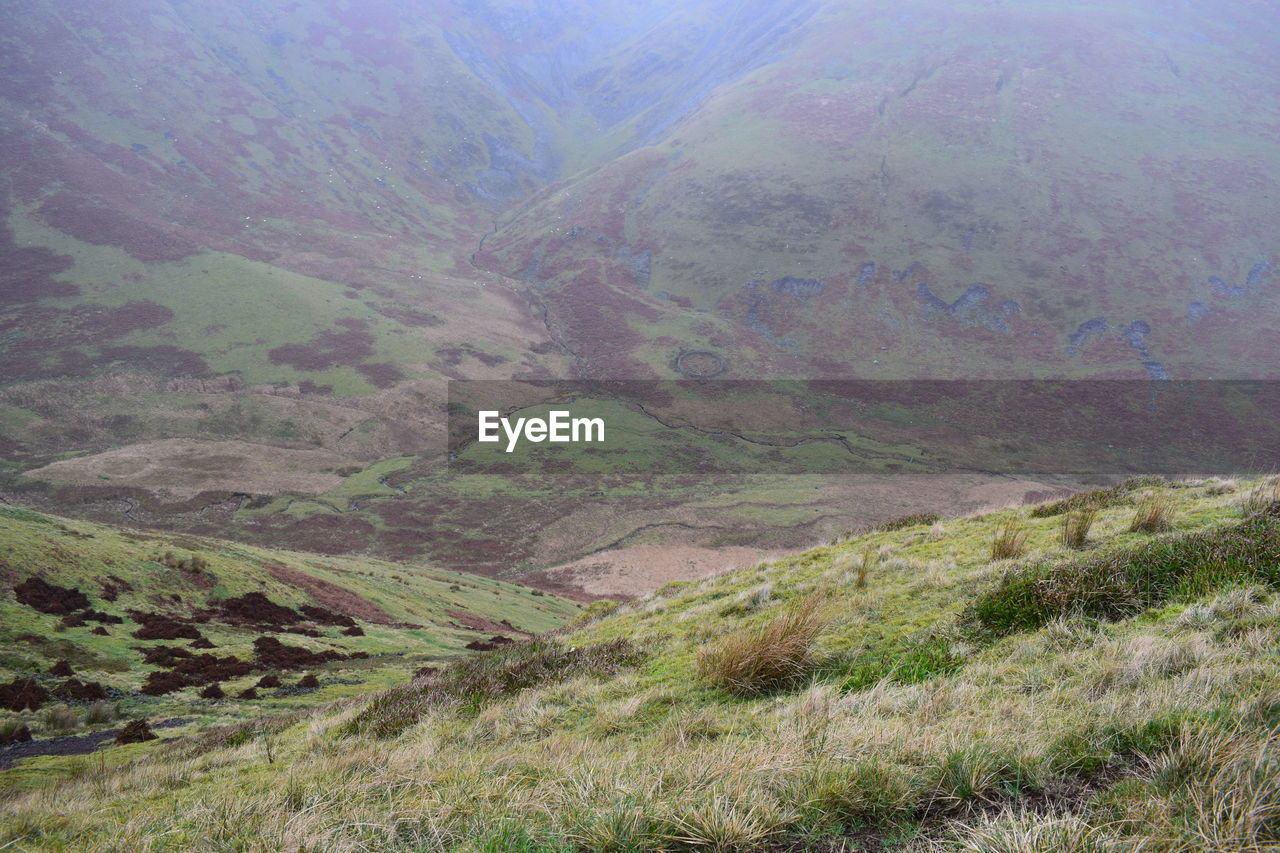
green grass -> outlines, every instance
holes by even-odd
[[[1063,547],[1060,518],[1016,509],[867,534],[703,581],[675,585],[618,607],[598,607],[553,637],[470,659],[414,683],[309,712],[175,743],[163,756],[147,749],[109,750],[91,778],[87,763],[42,761],[0,776],[15,794],[0,802],[7,841],[33,849],[132,849],[160,837],[173,847],[215,843],[231,848],[273,849],[291,844],[400,850],[753,850],[772,845],[828,847],[859,838],[877,849],[908,851],[923,841],[958,850],[1265,850],[1276,841],[1273,816],[1280,807],[1274,776],[1280,662],[1271,651],[1280,639],[1280,598],[1273,586],[1276,520],[1242,515],[1241,496],[1204,483],[1157,487],[1176,509],[1176,531],[1155,536],[1128,531],[1133,509],[1120,504],[1097,511],[1087,552]],[[817,596],[821,617],[803,644],[804,672],[755,691],[739,691],[699,661],[730,646],[758,652],[770,645],[732,640],[777,636],[773,628]],[[990,565],[991,539],[1012,522],[1025,528],[1027,556],[999,566]],[[847,568],[870,551],[879,557],[864,587]],[[1119,576],[1129,591],[1116,599],[1100,593],[1100,576]]]
[[[44,672],[58,659],[68,659],[79,678],[125,692],[118,705],[129,717],[188,719],[178,733],[189,733],[241,719],[274,715],[404,684],[418,667],[459,656],[467,643],[496,633],[466,629],[446,611],[466,611],[496,622],[507,620],[517,629],[537,634],[555,628],[577,615],[576,604],[498,581],[421,566],[410,566],[357,557],[330,557],[267,549],[185,535],[147,533],[55,517],[18,507],[0,506],[0,565],[5,593],[0,594],[0,681]],[[267,690],[260,702],[208,702],[198,699],[198,686],[155,698],[135,692],[154,668],[142,664],[136,647],[157,645],[130,636],[139,626],[128,617],[131,609],[192,617],[218,600],[259,591],[283,606],[327,605],[303,588],[274,577],[272,565],[288,567],[384,611],[388,624],[357,617],[365,636],[347,637],[336,628],[322,628],[318,638],[283,633],[282,642],[311,649],[369,654],[369,658],[333,662],[318,668],[324,686],[312,695],[274,696]],[[93,621],[81,627],[61,627],[59,616],[40,613],[16,601],[8,589],[34,575],[56,585],[78,588],[88,596],[94,609],[125,619],[123,625],[106,625],[108,636],[93,635]],[[211,653],[249,659],[258,630],[204,619],[197,628],[218,647]],[[166,551],[179,560],[196,557],[207,565],[199,574],[165,564]],[[229,696],[255,683],[262,672],[221,684]],[[112,602],[105,597],[103,582],[118,586],[116,578],[131,585]],[[188,640],[160,641],[160,645],[185,646]],[[287,684],[303,673],[284,673]]]

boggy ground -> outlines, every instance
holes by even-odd
[[[1280,622],[1280,492],[1275,484],[1148,479],[1064,503],[937,520],[925,516],[706,580],[675,584],[619,607],[597,603],[569,630],[422,671],[413,684],[319,710],[156,748],[145,744],[115,748],[105,764],[74,758],[0,802],[4,842],[27,849],[142,850],[206,845],[248,850],[514,851],[640,850],[1163,851],[1265,851],[1280,843],[1280,739],[1277,734]],[[1089,510],[1086,536],[1064,545],[1063,531],[1080,527]]]

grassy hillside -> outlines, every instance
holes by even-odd
[[[0,802],[5,842],[21,849],[574,850],[1271,850],[1280,840],[1277,739],[1280,620],[1280,496],[1276,485],[1146,480],[1059,503],[938,521],[925,516],[697,584],[675,584],[609,613],[603,604],[565,633],[472,658],[371,699],[262,724],[247,734],[175,742],[161,757],[118,750],[61,765],[65,779]]]
[[[161,535],[62,519],[0,505],[0,683],[22,686],[34,679],[37,702],[15,708],[6,694],[3,727],[26,725],[35,737],[83,735],[119,726],[121,717],[167,724],[166,736],[193,734],[215,726],[303,709],[409,681],[416,670],[464,652],[469,644],[485,647],[553,629],[575,614],[578,606],[553,596],[470,575],[374,560],[267,550],[210,539]],[[63,766],[57,758],[34,758],[9,774],[21,787]],[[315,675],[319,684],[298,688],[299,680]],[[207,696],[211,684],[224,696]]]

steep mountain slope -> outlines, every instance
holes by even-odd
[[[545,568],[647,532],[695,544],[793,545],[898,511],[928,511],[911,483],[886,501],[824,478],[805,482],[629,484],[605,496],[592,484],[452,480],[443,473],[445,379],[587,377],[1215,376],[1271,376],[1275,366],[1276,198],[1275,8],[1258,0],[1199,6],[907,3],[891,10],[814,0],[352,2],[274,3],[129,0],[109,15],[59,0],[39,0],[0,12],[0,489],[13,501],[112,520],[218,534],[242,527],[255,541],[431,561],[492,572]],[[688,511],[678,524],[657,525],[676,506]]]
[[[0,703],[39,736],[109,726],[113,717],[86,721],[86,705],[105,699],[124,716],[174,721],[182,733],[201,731],[213,725],[296,710],[409,680],[415,671],[473,648],[487,648],[554,628],[577,613],[577,606],[556,597],[469,575],[373,560],[267,550],[212,539],[177,537],[63,519],[0,505],[0,683]],[[307,674],[318,675],[319,684],[298,690],[296,682]],[[59,721],[56,709],[70,702],[74,709],[68,722]],[[241,695],[265,679],[257,695]]]
[[[1144,377],[1271,376],[1276,368],[1274,320],[1277,190],[1276,10],[1269,3],[1158,7],[1142,4],[911,4],[828,4],[804,26],[791,54],[716,92],[666,136],[545,193],[539,201],[510,214],[486,242],[480,263],[545,289],[551,328],[593,376],[670,376],[682,350],[712,350],[725,358],[725,376],[972,376],[1101,375]]]
[[[589,850],[1267,850],[1277,842],[1276,700],[1280,519],[1276,485],[1207,481],[1170,483],[1149,479],[1057,504],[930,523],[919,519],[695,584],[675,584],[560,635],[473,658],[372,699],[311,717],[264,723],[261,739],[183,741],[158,749],[109,750],[89,763],[58,763],[69,776],[93,765],[95,776],[0,801],[5,841],[31,849],[121,849],[163,836],[168,844],[263,849],[493,850],[550,851]],[[1064,518],[1080,531],[1080,508],[1094,509],[1084,536],[1063,545]]]

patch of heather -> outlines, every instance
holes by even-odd
[[[200,639],[203,635],[195,627],[159,613],[147,613],[139,611],[128,611],[131,617],[142,625],[140,629],[134,632],[132,636],[137,639],[149,640]]]
[[[157,345],[155,346],[126,346],[106,347],[101,350],[101,358],[103,362],[122,362],[137,370],[172,377],[201,377],[211,375],[211,371],[206,361],[198,353],[171,345]]]
[[[46,614],[63,615],[90,607],[90,600],[77,589],[50,584],[41,578],[33,576],[14,588],[15,597],[18,602]]]
[[[69,678],[53,689],[52,696],[63,701],[74,702],[85,702],[98,701],[107,699],[105,688],[99,682],[82,682],[74,678]]]
[[[224,621],[233,624],[288,625],[298,622],[301,617],[296,611],[272,601],[261,592],[250,592],[238,597],[229,598],[220,604],[213,612]]]
[[[404,378],[403,372],[395,365],[391,363],[364,363],[356,365],[356,370],[371,384],[380,389],[388,388]]]
[[[302,370],[319,371],[338,365],[358,365],[373,354],[374,335],[360,328],[348,328],[341,330],[325,330],[307,343],[293,343],[274,348],[267,353],[272,364],[287,365]]]
[[[0,684],[0,707],[17,712],[25,710],[38,711],[49,698],[49,692],[32,678],[18,678],[6,684]]]
[[[308,649],[287,645],[272,637],[263,636],[254,641],[255,656],[261,665],[275,669],[283,670],[305,668],[319,665],[332,661],[345,659],[347,655],[331,650],[320,652],[312,652]]]
[[[70,269],[75,263],[70,256],[57,254],[43,247],[19,247],[14,244],[12,232],[4,223],[8,213],[6,208],[0,207],[0,308],[47,299],[70,298],[80,294],[80,288],[73,284],[57,280],[56,277]]]
[[[198,245],[173,229],[144,221],[114,207],[99,202],[95,199],[67,191],[56,192],[39,207],[39,215],[49,225],[87,243],[120,247],[139,260],[153,262],[180,260],[198,252]]]

